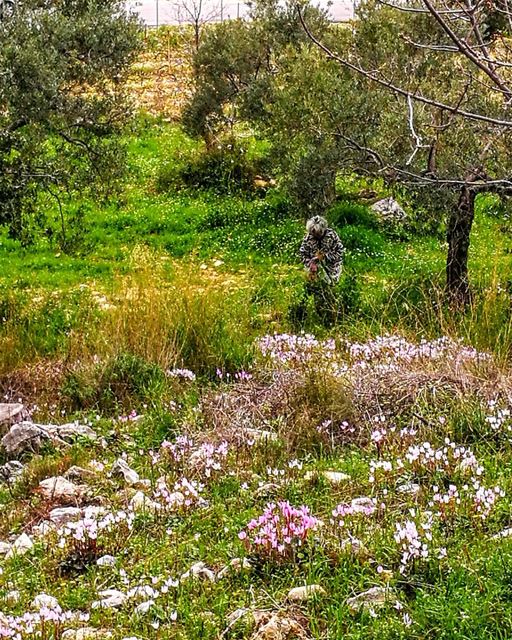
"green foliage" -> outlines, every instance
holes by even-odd
[[[161,191],[188,189],[196,189],[211,190],[220,194],[229,194],[239,192],[252,193],[255,189],[254,181],[257,175],[264,172],[264,159],[248,159],[247,154],[247,149],[238,143],[234,139],[193,155],[188,154],[182,158],[174,158],[167,164],[162,166],[157,177],[157,188]]]
[[[120,0],[97,0],[89,2],[63,1],[49,9],[37,0],[23,0],[10,18],[0,21],[0,103],[2,107],[0,118],[0,223],[8,225],[11,234],[26,244],[32,242],[39,227],[47,225],[38,205],[38,196],[42,191],[59,201],[59,207],[64,200],[89,189],[97,198],[110,193],[115,188],[123,169],[123,153],[115,135],[127,119],[129,113],[122,83],[139,46],[139,24],[135,17],[129,15]],[[63,248],[68,249],[68,239],[61,238]]]

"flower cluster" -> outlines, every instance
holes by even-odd
[[[396,523],[396,529],[394,538],[402,552],[400,567],[400,573],[405,573],[408,564],[417,559],[425,559],[429,557],[429,544],[432,540],[432,535],[431,531],[432,525],[432,516],[428,511],[423,514],[426,518],[419,526],[414,520],[408,520],[404,523]],[[410,514],[414,517],[416,514],[413,509]]]
[[[239,533],[239,537],[245,544],[248,549],[266,557],[284,558],[293,556],[297,548],[303,545],[308,538],[319,526],[319,520],[311,515],[308,507],[302,506],[298,508],[294,507],[287,501],[267,504],[262,515],[248,523],[246,529]]]
[[[155,498],[162,500],[167,509],[174,511],[187,509],[194,506],[203,506],[205,501],[200,494],[204,490],[204,486],[200,483],[183,477],[175,483],[172,492],[167,485],[165,477],[161,477],[157,482],[157,488],[154,494]]]
[[[135,516],[134,511],[120,511],[103,513],[86,509],[83,517],[75,521],[68,522],[57,531],[58,539],[59,537],[58,546],[62,549],[71,545],[76,551],[88,551],[96,549],[98,538],[103,533],[109,533],[113,531],[118,531],[121,526],[128,531],[132,529]]]
[[[193,382],[196,380],[196,375],[190,370],[185,368],[181,369],[179,368],[175,368],[166,372],[167,377],[176,378]]]
[[[88,614],[77,614],[71,611],[63,611],[59,605],[51,607],[43,606],[36,612],[26,612],[19,616],[5,615],[0,612],[0,638],[19,640],[32,637],[36,638],[47,637],[60,637],[60,633],[63,625],[72,621],[87,622],[89,618]],[[48,633],[50,627],[54,632],[52,636],[44,635],[44,632]]]
[[[269,357],[273,363],[279,365],[307,363],[313,359],[331,360],[335,358],[335,342],[331,339],[323,341],[319,341],[312,334],[275,334],[273,335],[267,335],[257,341],[257,346],[264,357]]]

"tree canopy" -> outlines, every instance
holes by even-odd
[[[126,121],[130,111],[123,80],[138,49],[139,37],[139,19],[127,13],[121,0],[23,0],[0,21],[0,186],[0,223],[8,224],[12,234],[29,242],[37,208],[37,198],[42,189],[53,194],[92,187],[108,189],[121,167],[122,160],[115,135]]]

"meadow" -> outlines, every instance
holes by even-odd
[[[446,246],[443,225],[407,205],[408,223],[396,226],[378,221],[361,194],[371,186],[377,197],[389,195],[381,185],[340,176],[336,203],[327,214],[347,249],[336,322],[323,323],[312,300],[304,300],[305,277],[297,255],[305,225],[279,187],[268,182],[242,189],[235,157],[201,166],[201,147],[173,123],[146,114],[125,135],[128,171],[121,190],[107,201],[70,198],[61,210],[42,196],[39,206],[48,230],[26,247],[0,230],[0,389],[5,403],[23,403],[28,424],[79,424],[84,430],[76,436],[39,434],[17,450],[8,450],[9,436],[21,428],[13,419],[0,424],[0,638],[228,639],[277,640],[293,639],[509,638],[512,632],[510,515],[511,503],[510,315],[512,231],[508,214],[492,197],[479,198],[470,254],[473,300],[466,309],[449,306],[443,291]],[[249,164],[259,167],[266,145],[247,136],[242,143]]]

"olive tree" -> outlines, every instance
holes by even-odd
[[[87,188],[107,189],[122,169],[122,160],[116,135],[127,120],[130,110],[123,80],[138,50],[140,28],[138,20],[126,11],[122,0],[18,0],[13,11],[4,11],[0,23],[0,189],[0,223],[8,225],[12,234],[28,242],[41,191],[53,194],[58,202],[65,191],[73,192]]]
[[[325,111],[326,119],[334,123],[329,134],[345,147],[343,163],[354,169],[383,177],[388,183],[404,185],[429,198],[433,194],[440,194],[449,208],[447,224],[448,253],[446,270],[447,288],[454,298],[467,302],[470,296],[468,273],[468,252],[477,194],[491,192],[504,196],[512,192],[512,156],[509,151],[512,143],[512,50],[509,39],[512,22],[512,12],[507,0],[488,2],[481,0],[411,0],[405,1],[368,0],[360,5],[357,19],[350,29],[331,33],[329,37],[316,33],[297,4],[304,28],[311,41],[325,57],[339,68],[338,94],[333,94],[333,107],[343,97],[341,108]]]

